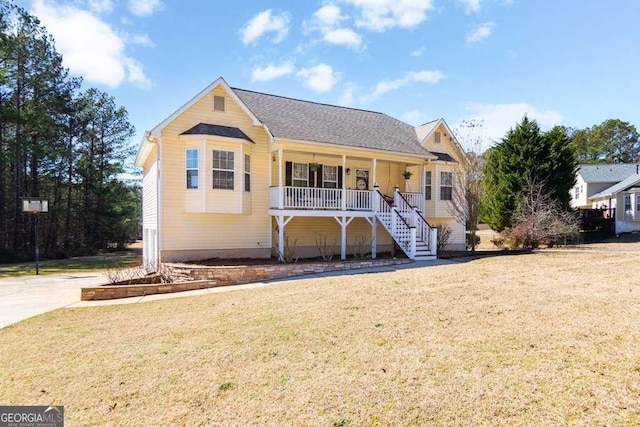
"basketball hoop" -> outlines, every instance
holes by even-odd
[[[48,213],[48,200],[46,199],[24,197],[26,198],[22,198],[22,212],[30,215],[34,215],[35,243],[35,253],[36,275],[40,274],[39,273],[39,248],[38,225],[39,219],[37,214],[44,213]]]

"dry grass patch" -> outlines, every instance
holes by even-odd
[[[640,423],[640,273],[637,256],[627,253],[547,253],[489,258],[457,264],[384,273],[304,280],[251,290],[133,305],[59,310],[0,330],[0,401],[6,404],[64,404],[69,424],[152,425],[506,425],[627,425]]]

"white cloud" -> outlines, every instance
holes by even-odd
[[[351,5],[355,7],[359,10],[360,15],[356,22],[357,27],[363,27],[375,31],[383,31],[395,27],[399,27],[407,29],[414,28],[423,22],[427,16],[427,12],[433,9],[433,0],[339,0],[343,3]]]
[[[137,34],[131,37],[131,41],[132,43],[148,47],[155,47],[155,43],[151,40],[149,36],[145,34]]]
[[[69,5],[64,6],[44,0],[34,0],[32,13],[39,18],[48,31],[54,36],[57,50],[63,55],[63,63],[73,74],[82,76],[86,81],[105,85],[112,88],[119,86],[124,82],[129,82],[142,87],[148,87],[151,83],[144,73],[143,67],[139,62],[125,54],[125,40],[112,29],[108,24],[89,12]]]
[[[503,104],[492,104],[468,103],[466,108],[471,111],[471,115],[464,118],[467,120],[484,121],[484,136],[486,141],[491,145],[504,137],[508,130],[516,126],[521,120],[525,114],[531,119],[535,119],[542,129],[549,129],[563,122],[563,116],[558,112],[551,110],[542,109],[528,103],[522,102],[521,103]],[[484,150],[489,146],[483,146]]]
[[[297,76],[302,78],[306,86],[318,92],[326,92],[332,90],[339,79],[339,75],[335,73],[330,65],[324,64],[320,64],[310,68],[304,68],[297,72]]]
[[[252,74],[252,81],[266,81],[275,79],[292,73],[296,70],[291,62],[288,61],[279,65],[269,64],[265,67],[257,67],[253,69]]]
[[[342,27],[341,23],[349,18],[343,15],[339,6],[330,4],[323,6],[314,13],[313,18],[310,22],[303,22],[303,27],[306,32],[318,31],[322,36],[322,40],[328,43],[346,46],[355,50],[359,50],[362,46],[362,37],[352,29]]]
[[[289,29],[289,16],[287,13],[277,14],[272,14],[272,10],[268,9],[256,15],[247,22],[241,30],[241,39],[244,44],[249,44],[254,42],[264,34],[270,32],[276,34],[272,40],[275,44],[280,42],[287,36]]]
[[[479,43],[483,41],[492,35],[495,24],[494,22],[487,22],[480,24],[472,31],[467,35],[466,40],[467,44],[471,45]]]
[[[420,48],[415,50],[411,52],[410,51],[410,56],[414,57],[418,57],[423,55],[425,51],[425,47],[420,47]]]
[[[358,90],[358,86],[354,83],[350,82],[344,85],[344,89],[342,94],[340,100],[339,104],[345,106],[354,106],[356,101],[356,94]]]
[[[480,6],[481,0],[457,0],[465,6],[465,13],[468,14],[475,13],[479,11],[480,10]]]
[[[136,60],[132,58],[126,58],[125,62],[125,66],[127,70],[127,81],[137,86],[144,88],[150,88],[152,84],[151,80],[144,74],[143,66]]]
[[[315,11],[314,16],[320,25],[325,25],[331,27],[339,26],[340,22],[346,19],[346,17],[342,15],[341,10],[338,6],[334,5],[326,5]]]
[[[112,11],[113,9],[113,4],[111,0],[89,0],[88,4],[91,10],[97,13],[108,13]]]
[[[332,30],[324,34],[324,38],[323,39],[329,43],[348,46],[349,47],[357,49],[362,45],[362,39],[360,35],[350,29],[341,28],[341,29]]]
[[[436,84],[446,76],[441,71],[435,70],[421,70],[423,71],[412,72],[408,72],[401,78],[393,80],[384,80],[377,83],[370,97],[374,99],[386,93],[400,88],[413,83],[427,83]]]
[[[403,114],[402,117],[403,121],[410,124],[414,126],[418,126],[426,121],[423,114],[418,110],[412,110]]]
[[[129,9],[134,15],[142,17],[145,16],[149,16],[163,9],[164,5],[160,0],[129,0]]]

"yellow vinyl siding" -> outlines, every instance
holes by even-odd
[[[203,249],[222,249],[251,248],[268,250],[270,246],[270,218],[268,214],[268,151],[269,138],[262,127],[254,126],[251,120],[224,90],[219,85],[163,128],[161,137],[163,166],[162,175],[163,196],[162,201],[163,218],[162,248],[167,251]],[[234,151],[234,190],[212,190],[212,152],[213,148]],[[256,143],[206,136],[206,145],[203,150],[203,139],[190,140],[179,135],[199,123],[206,123],[238,127]],[[185,178],[185,149],[188,145],[199,149],[200,161],[200,187],[193,198],[187,194]],[[251,165],[252,185],[250,193],[244,193],[243,161],[245,152],[251,153]],[[202,206],[201,192],[206,192],[206,212],[232,211],[238,214],[186,213],[185,205],[195,209]],[[213,111],[213,96],[225,96],[225,112]],[[243,210],[246,205],[252,207],[248,213]]]

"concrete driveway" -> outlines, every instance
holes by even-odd
[[[109,283],[107,279],[102,273],[93,272],[86,273],[74,273],[54,275],[29,276],[10,278],[0,278],[0,328],[7,326],[30,317],[73,304],[80,301],[80,287],[93,286]]]

